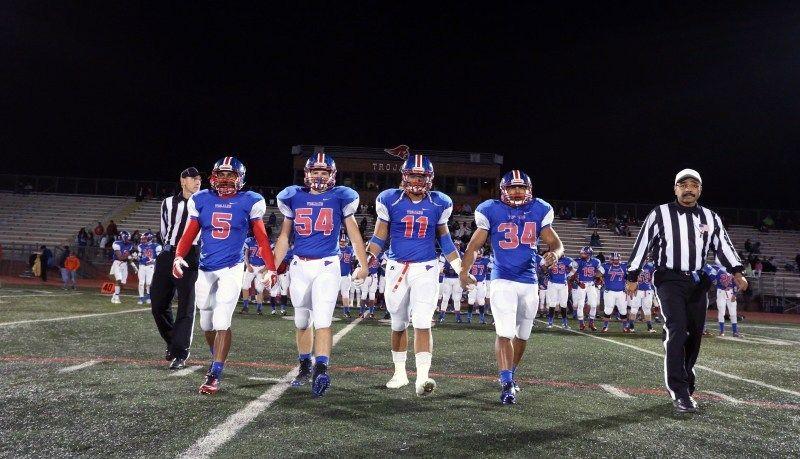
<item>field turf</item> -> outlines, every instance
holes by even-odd
[[[388,324],[366,319],[345,330],[350,321],[336,320],[333,331],[341,333],[331,361],[332,388],[323,399],[311,399],[309,387],[285,389],[287,375],[296,363],[293,321],[276,316],[234,315],[233,344],[220,393],[212,397],[196,394],[210,358],[197,322],[190,364],[199,368],[178,376],[167,370],[162,344],[148,309],[137,305],[133,296],[123,296],[121,306],[96,293],[26,288],[1,288],[0,293],[0,371],[2,376],[0,456],[131,456],[164,457],[211,455],[220,457],[381,456],[445,456],[672,457],[701,456],[724,457],[800,457],[800,325],[743,322],[743,339],[705,338],[697,368],[699,415],[675,415],[663,385],[661,333],[647,334],[642,323],[636,335],[622,335],[617,321],[608,335],[545,328],[542,322],[536,324],[518,378],[523,389],[516,406],[500,406],[493,351],[494,334],[491,325],[455,324],[450,313],[445,324],[435,326],[432,373],[439,387],[429,398],[416,398],[412,385],[392,392],[383,386],[392,374]],[[409,353],[409,370],[413,370],[413,353]]]

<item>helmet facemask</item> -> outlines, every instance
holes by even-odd
[[[334,187],[335,185],[335,179],[336,171],[331,168],[325,163],[318,163],[311,167],[306,167],[304,170],[304,182],[305,186],[316,192],[324,192]],[[327,176],[312,173],[316,171],[324,171],[329,172]]]
[[[500,190],[501,188],[501,200],[508,205],[515,207],[529,203],[532,199],[532,186],[521,184],[509,184],[501,183]]]
[[[234,194],[239,191],[243,185],[241,178],[237,172],[232,170],[216,169],[212,171],[210,179],[210,185],[220,196],[229,196]]]

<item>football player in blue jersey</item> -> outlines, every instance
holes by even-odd
[[[584,307],[587,302],[589,305],[589,328],[593,331],[597,331],[594,323],[599,302],[599,292],[598,287],[602,285],[603,279],[603,269],[599,260],[593,256],[593,249],[589,246],[584,246],[580,252],[580,258],[573,261],[572,267],[575,273],[573,276],[577,288],[573,289],[572,293],[573,307],[577,313],[577,317],[579,322],[579,327],[581,331],[585,330],[584,315]]]
[[[638,287],[636,295],[630,303],[631,307],[628,318],[629,323],[628,327],[631,332],[635,330],[634,326],[639,309],[642,310],[647,327],[649,333],[655,333],[652,323],[653,291],[652,278],[655,268],[651,257],[648,256],[642,268],[638,278]]]
[[[476,282],[469,274],[474,258],[474,254],[490,237],[494,258],[491,277],[490,300],[495,323],[496,335],[495,349],[501,386],[500,401],[504,404],[515,404],[517,389],[514,378],[530,336],[538,305],[537,273],[539,265],[537,261],[537,242],[540,238],[550,248],[540,262],[546,267],[552,266],[563,254],[563,244],[552,227],[554,213],[552,207],[545,201],[533,197],[532,182],[528,175],[518,170],[512,170],[503,176],[500,183],[500,199],[486,200],[475,209],[476,229],[468,245],[459,278],[463,286],[470,288]]]
[[[431,190],[434,176],[433,165],[428,157],[418,154],[409,154],[408,147],[403,145],[386,151],[406,159],[401,167],[402,179],[400,187],[381,191],[376,200],[377,223],[368,248],[371,257],[378,257],[385,248],[387,237],[391,240],[387,252],[385,301],[391,320],[392,359],[395,367],[394,375],[386,385],[389,388],[401,388],[409,383],[406,371],[408,340],[407,327],[412,323],[414,328],[414,347],[417,375],[415,383],[415,391],[418,396],[426,396],[436,389],[436,382],[429,377],[433,349],[431,324],[437,303],[439,265],[436,252],[437,240],[448,262],[459,272],[461,267],[461,261],[446,224],[452,212],[452,200],[443,193]]]
[[[304,169],[304,186],[291,185],[277,195],[278,207],[285,217],[276,245],[275,256],[282,259],[288,248],[290,237],[294,240],[294,255],[289,268],[290,283],[289,292],[293,304],[297,347],[300,365],[298,374],[291,383],[293,387],[300,387],[311,381],[311,392],[314,397],[323,396],[329,388],[331,379],[328,373],[332,346],[331,324],[340,289],[341,275],[339,236],[344,228],[352,244],[356,259],[364,266],[367,262],[364,245],[354,214],[359,204],[359,195],[349,187],[335,186],[336,166],[332,157],[324,153],[313,154],[306,162]],[[362,282],[368,273],[363,270],[354,272],[354,282]],[[312,350],[315,359],[312,365]]]
[[[604,320],[602,332],[604,333],[608,332],[609,320],[615,307],[622,318],[627,318],[627,295],[625,291],[625,281],[627,269],[627,262],[622,262],[620,253],[615,252],[610,255],[610,262],[603,264],[604,286],[604,293],[603,297],[604,305]],[[629,333],[629,325],[628,321],[623,319],[623,333]]]
[[[195,301],[200,314],[200,325],[213,356],[211,366],[199,390],[201,394],[213,395],[218,392],[225,362],[231,346],[231,321],[242,287],[245,256],[243,248],[249,229],[253,232],[268,271],[265,277],[269,287],[275,280],[275,264],[262,218],[266,208],[265,200],[261,195],[252,191],[241,191],[245,182],[246,168],[236,157],[227,156],[214,163],[210,179],[211,189],[202,190],[191,196],[187,202],[189,220],[178,244],[172,270],[175,277],[180,279],[187,264],[184,258],[200,232],[200,256],[198,277],[195,286]]]
[[[714,266],[716,272],[711,279],[716,288],[716,303],[718,311],[718,316],[719,336],[725,336],[725,316],[727,310],[731,324],[733,336],[737,338],[741,336],[738,329],[737,316],[737,306],[736,295],[738,288],[734,281],[734,277],[718,262]]]
[[[251,236],[245,239],[245,258],[245,268],[242,287],[243,306],[240,313],[245,314],[249,311],[249,290],[255,279],[254,285],[256,292],[257,312],[260,316],[263,310],[264,272],[266,269],[264,260],[261,258],[258,243],[255,238]]]
[[[540,265],[542,255],[547,252],[542,251],[542,254],[537,253],[538,261],[537,259],[538,272],[537,270],[538,286],[539,291],[538,295],[539,305],[538,303],[537,317],[540,312],[544,314],[546,310],[546,292],[549,282],[549,268],[544,271]],[[534,320],[533,327],[537,326]]]
[[[455,271],[444,255],[440,255],[439,261],[442,267],[443,280],[441,283],[442,293],[441,303],[439,311],[439,322],[444,323],[449,300],[452,299],[456,322],[461,324],[462,320],[460,310],[463,291],[458,278],[460,273]],[[460,249],[460,241],[455,240],[454,243],[460,260],[463,255]]]
[[[345,233],[341,233],[339,240],[340,251],[339,255],[340,265],[340,292],[343,308],[343,314],[344,318],[350,318],[351,296],[350,297],[351,287],[351,275],[353,268],[354,255],[353,248],[349,245],[349,241]]]
[[[364,318],[374,319],[376,296],[378,288],[378,274],[380,262],[377,258],[371,257],[368,261],[368,265],[367,269],[368,275],[363,283],[356,285],[356,293],[359,304],[359,315]]]
[[[556,306],[560,308],[562,324],[562,328],[569,329],[567,318],[567,308],[569,292],[567,284],[568,279],[575,274],[574,261],[572,258],[562,255],[556,262],[548,268],[549,280],[546,293],[548,310],[547,323],[547,327],[551,328],[553,324]]]
[[[485,324],[485,311],[486,287],[486,279],[489,271],[488,268],[490,262],[489,258],[483,255],[484,251],[481,246],[475,256],[475,260],[470,270],[470,274],[475,278],[476,283],[474,288],[468,290],[468,306],[467,323],[471,323],[475,305],[477,304],[478,308],[480,324]]]
[[[156,258],[162,252],[162,246],[154,241],[153,233],[148,231],[142,234],[138,247],[139,259],[139,268],[137,273],[139,280],[139,299],[138,304],[151,303],[150,294],[150,287],[152,283]]]
[[[121,231],[118,239],[112,245],[114,255],[114,259],[109,274],[115,282],[114,294],[112,296],[111,303],[120,304],[121,302],[120,298],[121,286],[127,282],[128,272],[128,263],[132,258],[133,244],[131,241],[131,234],[127,231]]]
[[[280,305],[280,315],[286,316],[287,299],[289,292],[290,279],[288,269],[293,257],[293,247],[291,244],[283,259],[278,266],[277,271],[278,276],[277,281],[270,290],[271,315],[276,315],[276,306]],[[274,243],[273,250],[274,252]]]

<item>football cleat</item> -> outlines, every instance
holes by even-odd
[[[622,331],[623,335],[624,334],[630,333],[630,330],[627,328],[623,328]]]
[[[311,368],[311,360],[307,359],[300,362],[300,366],[298,374],[291,382],[291,387],[298,387],[302,386],[306,384],[310,381],[312,369]]]
[[[569,325],[567,324],[563,324],[562,327],[562,329],[566,330],[570,330],[571,329]]]
[[[725,335],[725,333],[723,332],[719,332],[719,336],[722,337],[726,336]]]
[[[287,313],[285,309],[282,309],[280,312],[280,313],[282,316],[286,316]]]
[[[652,328],[647,331],[650,333],[656,333],[656,330]]]
[[[738,332],[734,332],[732,336],[736,338],[740,338],[741,336],[742,335]]]
[[[409,380],[405,371],[401,373],[397,372],[396,371],[392,378],[386,383],[386,387],[390,389],[396,389],[404,386],[409,384]]]
[[[169,367],[170,370],[180,370],[185,368],[185,359],[176,358],[172,360],[172,362]]]
[[[707,330],[704,330],[702,334],[704,336],[713,336],[712,333]]]
[[[585,324],[583,323],[582,322],[579,326],[579,330],[584,331],[586,328]]]
[[[239,311],[239,314],[248,314],[248,308],[244,308]]]
[[[314,366],[313,375],[313,383],[311,387],[313,397],[322,397],[330,386],[330,377],[327,372],[327,365],[322,363],[318,363]]]
[[[429,378],[423,382],[417,381],[415,385],[416,395],[419,397],[423,397],[431,394],[436,388],[436,383],[433,379]]]
[[[270,315],[276,315],[277,313],[277,311],[273,309],[273,311],[272,309]]]
[[[592,331],[597,331],[597,329],[593,322],[590,322],[589,327]]]
[[[549,323],[546,326],[547,329],[552,329],[553,325]]]
[[[635,329],[628,329],[628,333],[634,334],[636,333]]]
[[[209,372],[206,376],[206,379],[203,385],[200,386],[199,390],[199,394],[212,395],[216,394],[219,390],[220,386],[220,381],[215,374]]]
[[[521,392],[521,388],[516,381],[515,379],[513,382],[512,380],[513,386],[513,390],[514,388],[515,393],[517,393]]]
[[[375,319],[375,315],[373,313],[369,313],[367,316],[368,319]]]
[[[152,302],[150,297],[148,296],[147,300],[146,298],[146,303],[149,304],[153,303]]]
[[[143,305],[144,303],[145,302],[141,299],[140,298],[137,302],[138,305]]]
[[[344,315],[343,313],[343,318],[348,319],[352,318],[351,317],[350,314],[345,313]]]
[[[503,405],[510,405],[516,403],[516,399],[513,382],[506,382],[501,385],[500,400]]]
[[[609,329],[608,328],[607,326],[604,326],[601,331],[601,333],[607,333]]]

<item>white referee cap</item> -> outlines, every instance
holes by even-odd
[[[700,183],[702,182],[700,175],[696,170],[687,168],[682,170],[676,174],[674,183],[676,184],[683,180],[688,178],[692,178],[696,180]]]

